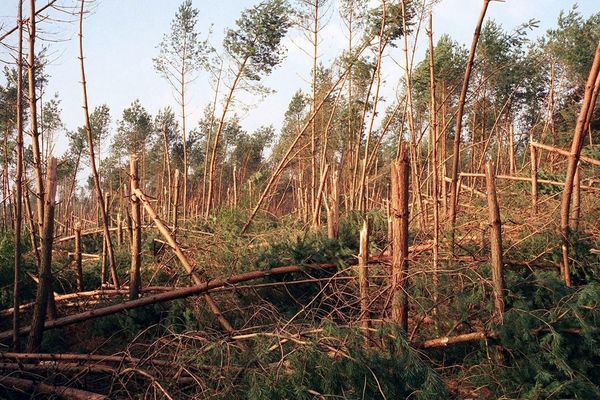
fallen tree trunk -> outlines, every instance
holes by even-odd
[[[316,266],[307,267],[294,265],[290,266],[278,267],[268,270],[248,272],[228,277],[223,277],[207,281],[193,286],[180,289],[176,289],[168,292],[152,295],[89,311],[47,321],[44,326],[45,330],[57,328],[100,317],[110,315],[131,309],[142,307],[151,304],[169,301],[205,293],[210,290],[247,281],[275,275],[303,272],[310,268],[317,270],[325,270],[338,268],[336,264],[320,264]],[[4,340],[12,337],[12,330],[0,333],[0,340]],[[24,335],[30,332],[30,326],[25,326],[20,329],[19,334]]]
[[[124,363],[140,365],[147,364],[168,367],[176,367],[177,365],[173,362],[151,358],[145,359],[136,358],[125,355],[107,355],[87,354],[65,353],[27,353],[5,352],[0,352],[0,359],[35,361],[51,361],[56,362],[60,361],[75,362],[111,363]]]
[[[475,341],[484,340],[488,338],[492,338],[497,335],[493,332],[478,331],[454,336],[445,336],[427,340],[419,343],[415,343],[415,347],[420,348],[424,348],[444,347],[453,344]]]
[[[569,157],[571,155],[571,151],[565,150],[551,146],[536,142],[532,141],[530,144],[535,147],[552,152],[565,156]],[[579,159],[583,161],[593,165],[600,166],[600,161],[589,157],[584,156],[580,156]]]
[[[107,397],[103,395],[87,391],[61,386],[56,386],[32,381],[27,379],[17,378],[10,376],[0,376],[0,385],[16,391],[23,391],[29,394],[38,393],[52,395],[56,395],[63,398],[79,400],[96,400],[107,399]]]
[[[122,295],[127,295],[129,290],[126,286],[121,289],[104,289],[82,292],[71,293],[60,295],[55,295],[55,302],[59,302],[69,300],[76,300],[97,297],[106,297]],[[142,293],[163,292],[176,289],[176,287],[170,287],[155,286],[142,289]],[[31,308],[35,305],[35,301],[30,303],[21,304],[19,308],[20,311],[26,310]],[[8,316],[12,314],[15,308],[7,308],[9,309],[0,310],[0,316]]]

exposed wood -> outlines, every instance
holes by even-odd
[[[503,264],[502,257],[503,253],[502,242],[502,230],[499,207],[496,190],[494,165],[489,161],[486,164],[486,182],[488,206],[488,218],[490,226],[491,267],[492,273],[494,304],[494,313],[497,320],[502,322],[504,311],[504,287]]]
[[[532,143],[530,138],[530,156],[531,178],[531,194],[532,212],[534,216],[538,214],[538,186],[537,157],[537,152],[536,148]]]
[[[74,256],[74,260],[76,275],[76,282],[78,291],[82,291],[84,286],[83,277],[82,264],[81,231],[81,226],[78,221],[75,226]]]
[[[0,376],[0,385],[16,391],[23,392],[33,395],[37,393],[42,394],[57,396],[68,399],[81,400],[98,400],[107,399],[106,396],[91,392],[72,388],[64,386],[56,386],[21,378],[17,378],[12,376]]]
[[[570,152],[566,150],[561,149],[548,145],[540,143],[534,141],[530,141],[531,145],[535,147],[565,156],[570,157]],[[596,166],[600,166],[600,161],[592,158],[580,155],[579,160],[583,161]]]
[[[141,287],[141,235],[141,207],[139,198],[133,194],[130,198],[131,208],[132,230],[131,253],[130,280],[129,295],[130,301],[138,298]],[[138,161],[135,156],[130,159],[130,193],[134,194],[136,190],[139,190]]]
[[[357,268],[359,285],[360,315],[361,326],[364,330],[364,332],[368,332],[370,325],[370,318],[369,307],[370,303],[369,296],[369,278],[368,263],[369,251],[368,247],[369,243],[369,227],[368,220],[364,218],[360,232],[358,263]],[[365,338],[368,344],[368,335]]]

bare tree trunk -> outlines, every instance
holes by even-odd
[[[52,274],[51,269],[52,255],[52,251],[54,236],[54,217],[55,205],[56,183],[56,172],[57,160],[52,156],[48,163],[47,179],[46,185],[47,190],[45,199],[44,230],[42,240],[42,260],[39,271],[39,282],[36,297],[36,303],[33,314],[30,334],[27,347],[27,352],[38,352],[42,341],[49,296],[52,296]]]
[[[315,110],[317,103],[317,90],[316,86],[317,82],[317,69],[318,47],[319,17],[319,8],[320,0],[314,0],[313,28],[312,35],[313,55],[312,59],[313,63],[311,78],[312,94],[310,112],[316,114]],[[316,118],[313,118],[311,124],[311,186],[310,193],[311,193],[309,205],[314,209],[308,211],[313,213],[313,223],[315,219],[314,214],[318,214],[316,211],[316,187],[317,183],[316,146]]]
[[[358,267],[357,265],[360,295],[360,318],[361,324],[365,338],[368,344],[368,336],[370,324],[369,305],[369,284],[368,261],[369,254],[368,249],[369,236],[368,235],[368,220],[363,218],[363,223],[360,232],[359,244]]]
[[[409,62],[408,51],[407,33],[408,31],[406,13],[406,0],[401,0],[402,14],[402,23],[404,35],[403,36],[404,46],[403,50],[405,63],[405,76],[407,96],[407,107],[409,131],[409,153],[413,183],[413,202],[415,202],[417,207],[417,213],[419,217],[419,222],[422,229],[425,229],[426,218],[426,211],[422,200],[418,167],[418,151],[417,138],[413,112],[412,81],[411,62]]]
[[[140,274],[141,266],[141,209],[140,200],[134,195],[135,191],[139,189],[138,164],[137,158],[133,157],[130,160],[130,192],[132,194],[130,198],[131,204],[132,228],[131,257],[129,299],[133,300],[138,298],[141,287],[141,278]]]
[[[210,120],[209,128],[206,140],[206,144],[204,166],[202,186],[202,211],[205,212],[206,205],[207,191],[207,179],[209,166],[211,143],[211,139],[213,131],[215,120],[216,104],[217,104],[221,80],[223,69],[223,60],[221,60],[219,71],[215,87],[215,91],[213,100],[212,105],[211,122]]]
[[[216,163],[217,152],[220,142],[223,129],[225,125],[225,119],[227,115],[228,109],[233,99],[234,93],[245,69],[248,59],[246,57],[242,62],[233,81],[226,99],[224,105],[218,127],[216,132],[211,154],[209,170],[208,188],[207,192],[206,201],[205,218],[208,218],[212,209],[213,203],[215,179]],[[215,110],[213,110],[214,115]]]
[[[466,67],[461,91],[458,104],[458,109],[456,117],[456,126],[454,134],[452,174],[450,188],[450,220],[451,224],[450,239],[450,249],[453,254],[454,250],[454,243],[458,202],[458,181],[460,153],[460,146],[462,127],[462,121],[468,88],[478,42],[482,25],[490,0],[483,0],[482,6],[471,44],[470,52]]]
[[[14,224],[15,236],[15,253],[13,297],[13,331],[12,346],[15,351],[20,351],[19,331],[20,319],[19,313],[20,301],[21,266],[22,258],[21,238],[22,236],[22,226],[23,184],[22,180],[23,172],[23,101],[23,69],[22,65],[23,49],[22,20],[22,0],[18,0],[18,14],[17,18],[18,34],[17,77],[16,120],[16,166],[15,189],[15,220]],[[35,240],[31,245],[36,246]]]
[[[489,160],[486,164],[486,182],[488,206],[488,211],[490,227],[491,264],[494,299],[494,310],[495,318],[500,322],[502,321],[504,312],[504,284],[502,256],[503,251],[502,246],[501,227],[501,223],[499,207],[497,199],[495,177],[494,166]]]
[[[43,228],[44,206],[44,192],[42,164],[39,141],[38,121],[37,110],[36,80],[35,51],[36,27],[35,14],[35,0],[30,0],[29,36],[28,65],[28,78],[29,100],[30,122],[30,135],[32,140],[33,162],[35,176],[37,188],[37,233],[40,237]]]
[[[408,272],[408,235],[409,213],[409,183],[410,169],[406,146],[402,144],[400,154],[399,161],[392,163],[391,181],[392,185],[392,213],[393,217],[392,228],[393,239],[392,252],[392,317],[406,332],[408,329],[408,297],[406,291]]]
[[[83,283],[82,258],[81,237],[81,225],[78,221],[75,226],[75,235],[74,256],[76,276],[77,290],[79,291],[83,291],[84,284]]]
[[[195,271],[179,245],[174,239],[164,224],[153,209],[143,193],[142,193],[139,188],[132,190],[132,195],[136,196],[146,210],[148,214],[152,219],[160,232],[163,236],[173,251],[188,274],[190,274],[192,281],[197,285],[201,284],[202,280],[198,274]],[[204,298],[212,312],[224,329],[228,332],[233,332],[234,330],[230,323],[225,318],[221,313],[217,305],[209,294],[203,294]]]
[[[329,200],[325,202],[328,204],[327,211],[327,216],[328,238],[331,239],[337,239],[339,232],[339,207],[338,184],[338,172],[334,171],[331,175],[331,180]]]
[[[578,118],[571,147],[566,174],[565,183],[561,203],[561,224],[560,228],[562,237],[563,267],[562,265],[563,279],[568,287],[571,283],[568,253],[570,244],[570,236],[571,230],[569,223],[572,196],[576,171],[580,156],[585,130],[588,125],[588,119],[591,114],[588,110],[595,104],[596,98],[593,98],[595,82],[600,72],[600,42],[598,42],[592,66],[588,78],[585,89],[585,93],[580,114]]]
[[[429,135],[431,146],[432,185],[433,209],[433,295],[434,303],[437,303],[439,256],[439,205],[438,200],[439,196],[438,189],[439,182],[438,169],[438,146],[437,137],[438,125],[437,114],[436,97],[435,62],[433,40],[433,28],[432,13],[430,10],[429,17],[429,27],[428,31],[429,55],[430,83],[430,126]]]
[[[163,140],[164,156],[167,175],[168,184],[166,188],[165,187],[167,196],[165,204],[166,204],[166,215],[170,215],[171,195],[171,190],[172,186],[171,177],[171,162],[169,152],[169,146],[166,129],[166,122],[163,122],[162,131]]]
[[[579,227],[579,223],[581,211],[581,179],[580,172],[581,168],[578,166],[576,169],[574,180],[573,203],[573,207],[571,215],[570,227],[575,231],[577,231]]]
[[[88,105],[87,87],[84,64],[83,41],[83,19],[85,0],[81,0],[79,23],[79,57],[82,82],[83,100],[83,105],[85,121],[85,127],[88,140],[90,159],[90,164],[94,180],[97,198],[98,207],[101,211],[101,215],[104,237],[106,242],[109,265],[113,283],[117,289],[120,286],[116,268],[114,252],[110,236],[108,215],[104,206],[102,206],[103,198],[101,184],[99,174],[97,169],[94,148],[93,135],[91,127]]]
[[[377,114],[377,107],[380,99],[379,95],[382,81],[381,76],[381,65],[383,53],[386,45],[385,31],[386,21],[386,6],[384,1],[382,8],[382,16],[379,37],[375,71],[374,72],[374,76],[377,82],[375,86],[375,91],[373,99],[373,108],[371,111],[371,115],[368,128],[366,133],[364,153],[358,191],[359,195],[358,194],[359,209],[363,212],[367,210],[367,204],[368,191],[367,178],[368,156],[370,148],[370,144],[375,118]]]
[[[532,145],[531,136],[530,139],[530,154],[531,176],[531,193],[532,211],[533,215],[537,215],[538,209],[538,193],[537,174],[538,176],[537,169],[537,162],[538,160],[536,147]]]
[[[327,179],[327,175],[329,170],[329,166],[327,163],[320,178],[320,184],[318,190],[316,194],[313,212],[313,217],[312,224],[313,228],[317,228],[320,224],[319,217],[321,213],[317,211],[321,208],[322,203],[324,187]]]
[[[173,216],[172,223],[173,227],[172,234],[175,239],[177,234],[178,218],[179,196],[179,190],[180,172],[178,168],[175,171],[174,183],[173,206]]]

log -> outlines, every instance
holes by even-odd
[[[10,376],[0,376],[0,385],[16,391],[23,391],[30,394],[37,393],[60,396],[64,398],[78,400],[96,400],[107,399],[107,397],[103,395],[87,391],[61,386],[56,386],[32,381],[27,379],[17,378]]]
[[[565,150],[551,146],[536,142],[531,141],[532,146],[565,156],[569,157],[571,155],[570,151]],[[584,156],[580,156],[579,159],[593,165],[600,166],[600,161],[589,157]]]
[[[143,359],[131,357],[126,355],[106,355],[88,354],[66,353],[27,353],[5,352],[0,352],[0,358],[13,360],[38,361],[50,361],[57,362],[61,361],[74,362],[114,363],[120,364],[125,363],[138,365],[149,364],[167,367],[176,367],[176,363],[163,360],[158,360],[154,358]]]
[[[427,340],[422,342],[416,343],[415,347],[426,349],[426,348],[445,347],[452,344],[463,343],[467,342],[474,341],[484,340],[488,338],[495,337],[495,333],[491,332],[480,331],[476,332],[469,333],[453,336],[445,336]]]
[[[270,276],[304,272],[310,268],[317,270],[322,270],[337,269],[337,264],[321,264],[309,267],[293,265],[273,268],[268,270],[248,272],[236,275],[209,280],[193,286],[174,290],[163,293],[143,297],[135,300],[131,300],[81,313],[46,321],[44,328],[46,330],[58,328],[85,321],[91,319],[114,314],[127,310],[142,307],[151,304],[175,300],[205,293],[210,290]],[[0,333],[0,340],[5,340],[12,337],[12,330]],[[29,333],[31,328],[26,326],[21,328],[19,333],[23,335]]]

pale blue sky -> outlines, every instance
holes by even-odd
[[[96,0],[93,13],[85,19],[84,32],[89,99],[91,107],[104,103],[110,106],[114,123],[120,117],[122,110],[138,97],[152,115],[166,105],[176,106],[167,83],[153,70],[152,59],[157,53],[156,46],[167,32],[180,0]],[[257,104],[253,97],[243,96],[244,102],[256,105],[248,111],[240,113],[243,126],[250,130],[269,123],[279,127],[291,96],[297,89],[309,89],[310,59],[301,49],[309,45],[297,30],[292,30],[285,41],[288,51],[287,59],[263,83],[278,92]],[[62,116],[68,130],[73,129],[82,124],[80,77],[77,56],[77,27],[75,23],[56,22],[43,25],[47,38],[61,41],[49,43],[52,63],[47,70],[51,77],[47,94],[58,93],[62,101]],[[540,20],[540,27],[532,34],[536,37],[555,24],[560,11],[570,9],[575,2],[570,0],[507,0],[490,4],[488,15],[510,29],[532,18]],[[469,44],[482,0],[442,0],[434,9],[434,36],[447,33],[460,42]],[[234,26],[234,21],[244,9],[259,2],[255,0],[194,0],[194,6],[200,10],[199,30],[206,34],[213,23],[212,43],[219,50],[224,30]],[[333,16],[323,34],[319,61],[328,66],[346,44],[343,25]],[[206,73],[201,73],[197,81],[190,87],[188,101],[188,126],[195,127],[204,107],[211,101],[212,95]],[[386,82],[383,93],[390,104],[402,72],[393,60],[387,60],[384,75]],[[3,27],[14,26],[17,0],[0,0],[0,22]],[[578,0],[579,8],[584,16],[600,11],[600,0]],[[426,46],[425,35],[421,34],[418,53],[421,57]],[[59,155],[64,148],[64,139],[58,138],[56,151]],[[399,48],[390,55],[400,63],[402,56]],[[77,5],[76,0],[58,0],[62,4]],[[52,11],[51,16],[64,20],[65,16]],[[0,59],[7,59],[6,49],[2,47]],[[48,0],[38,0],[39,8]],[[330,13],[338,16],[334,6]]]

